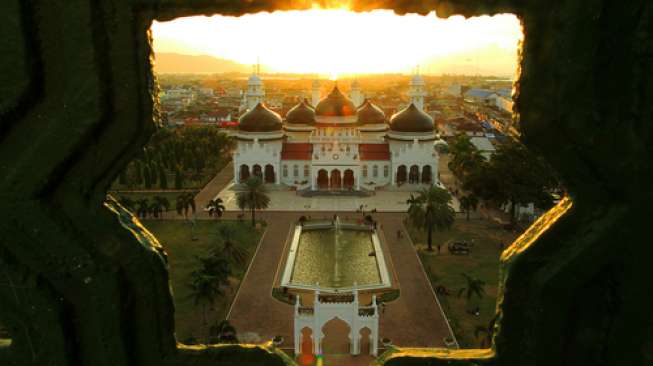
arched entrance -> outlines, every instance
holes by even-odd
[[[350,328],[348,324],[342,320],[336,317],[328,321],[322,328],[322,332],[325,336],[322,341],[322,354],[350,354]]]
[[[397,172],[396,183],[399,185],[405,183],[407,178],[407,169],[405,165],[400,165],[398,168]]]
[[[359,331],[360,338],[359,339],[360,345],[359,350],[361,355],[367,355],[371,354],[371,341],[370,343],[371,337],[371,331],[369,328],[365,327]]]
[[[354,173],[351,169],[348,169],[344,171],[343,185],[346,190],[351,190],[353,189],[355,184]]]
[[[342,188],[342,179],[340,171],[335,169],[331,171],[330,184],[331,182],[330,186],[332,190],[341,190]]]
[[[419,183],[419,167],[416,165],[414,165],[410,167],[409,178],[409,183],[414,184]]]
[[[260,165],[256,164],[257,165],[254,165],[252,170],[252,174],[262,180],[263,178],[262,169]]]
[[[427,165],[422,168],[421,181],[421,182],[425,184],[429,184],[432,183],[432,177],[431,166]]]
[[[329,184],[328,173],[326,170],[322,169],[318,171],[317,182],[318,189],[328,189]]]
[[[314,362],[312,331],[310,328],[306,327],[301,330],[301,353],[298,359],[300,365],[313,365]]]
[[[269,164],[265,166],[265,182],[268,183],[275,183],[275,176],[274,167],[271,165]]]
[[[249,166],[244,164],[240,166],[240,182],[243,182],[247,180],[250,176]]]

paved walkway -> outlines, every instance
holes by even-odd
[[[380,326],[380,338],[385,337],[392,339],[394,344],[410,347],[425,347],[444,346],[443,338],[451,335],[414,249],[405,232],[402,239],[396,240],[396,230],[403,230],[402,221],[404,214],[381,213],[374,215],[381,224],[390,254],[389,259],[394,265],[401,290],[400,298],[388,304],[381,315]],[[234,301],[229,318],[240,334],[246,333],[263,341],[269,340],[276,335],[282,335],[286,341],[283,347],[293,347],[293,308],[272,298],[271,293],[275,272],[283,254],[284,245],[292,224],[301,212],[271,212],[267,211],[259,215],[268,222],[268,227],[248,274],[244,279],[239,292]],[[335,212],[320,212],[319,214],[330,216]]]
[[[418,257],[414,247],[411,242],[407,239],[408,235],[405,231],[402,222],[404,214],[378,214],[377,219],[382,225],[392,260],[396,269],[400,287],[400,298],[394,302],[388,303],[380,319],[380,338],[386,337],[391,339],[395,345],[410,347],[444,347],[443,338],[451,336],[451,334]],[[403,234],[401,239],[397,239],[396,232],[400,229]]]
[[[233,181],[233,172],[234,174],[233,162],[229,162],[203,189],[195,195],[195,200],[198,210],[201,211],[205,208],[209,201],[215,198],[218,194],[222,190]]]
[[[375,208],[378,212],[405,212],[408,207],[406,203],[411,194],[415,194],[415,192],[408,191],[386,190],[379,190],[374,195],[366,197],[346,196],[324,196],[306,197],[298,195],[295,191],[278,189],[269,189],[268,194],[271,200],[268,210],[275,211],[311,212],[320,211],[355,212],[362,204],[367,212]],[[222,199],[227,211],[239,211],[236,202],[236,191],[233,184],[229,184],[217,195]],[[459,202],[454,198],[451,206],[457,211],[459,210]]]

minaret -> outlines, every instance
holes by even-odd
[[[320,100],[320,83],[318,79],[314,79],[312,85],[311,103],[313,107],[316,107]]]
[[[420,74],[419,73],[419,66],[418,66],[410,82],[409,87],[408,95],[411,103],[415,104],[416,107],[423,111],[424,111],[424,98],[426,95],[425,83]]]
[[[248,86],[246,96],[246,101],[247,109],[250,110],[254,108],[257,104],[264,101],[265,92],[262,81],[259,75],[260,73],[260,64],[257,59],[257,63],[254,69],[252,74],[249,78],[248,82]]]
[[[354,80],[352,83],[350,93],[350,98],[356,107],[360,107],[364,101],[364,98],[362,92],[361,94],[360,86],[357,80]]]

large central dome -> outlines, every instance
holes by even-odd
[[[335,86],[329,95],[318,103],[315,109],[316,116],[333,117],[338,117],[355,116],[357,111],[356,107],[353,102],[341,93],[337,86]]]

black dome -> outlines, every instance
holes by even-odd
[[[369,101],[367,98],[358,110],[357,115],[357,123],[381,124],[386,122],[385,114],[380,108]]]
[[[268,132],[281,130],[282,126],[282,120],[280,116],[266,107],[262,103],[258,103],[251,111],[249,111],[239,118],[239,130],[249,132]]]
[[[315,112],[313,108],[311,108],[306,100],[304,100],[289,110],[286,115],[286,122],[290,124],[311,124],[315,123]]]
[[[412,103],[408,107],[392,116],[390,120],[390,129],[399,132],[430,132],[434,131],[434,121],[430,116],[418,108]]]
[[[342,94],[339,90],[337,86],[335,86],[329,95],[318,103],[315,109],[316,116],[352,116],[356,114],[356,108],[353,102]]]

